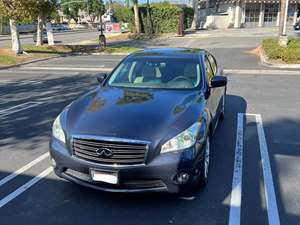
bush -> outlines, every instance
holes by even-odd
[[[181,13],[184,13],[184,21],[185,29],[191,25],[193,17],[193,8],[181,8],[177,6],[172,5],[166,2],[163,3],[154,3],[150,5],[149,10],[149,15],[147,12],[147,5],[143,5],[139,6],[140,17],[141,21],[142,32],[147,33],[145,34],[150,34],[154,32],[155,34],[162,33],[170,33],[177,32],[179,23],[179,17]],[[115,18],[120,22],[125,22],[129,23],[131,28],[134,27],[134,16],[133,9],[119,6],[114,8],[115,14]],[[151,31],[151,26],[152,24],[153,31]]]
[[[293,38],[289,38],[288,44],[287,48],[283,47],[281,47],[276,39],[268,38],[270,39],[267,39],[263,40],[262,47],[264,50],[268,58],[272,60],[281,60],[288,63],[294,63],[300,60],[300,42],[297,40]]]
[[[118,22],[131,23],[133,23],[134,17],[133,11],[132,8],[125,7],[121,6],[115,6],[114,9],[114,16]]]
[[[184,23],[185,29],[190,28],[193,20],[194,12],[193,8],[189,7],[183,7],[185,8],[181,8],[183,9],[184,17]]]

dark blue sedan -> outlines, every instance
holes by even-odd
[[[81,97],[65,108],[54,122],[50,147],[51,159],[54,170],[58,176],[81,185],[106,191],[119,192],[164,191],[173,193],[193,191],[200,186],[206,184],[208,180],[210,157],[210,141],[219,121],[224,118],[225,101],[227,80],[215,58],[207,51],[199,49],[171,48],[152,49],[136,52],[126,57],[109,75],[105,74],[98,75],[99,86]]]

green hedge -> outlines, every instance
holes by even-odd
[[[190,27],[192,21],[193,15],[193,8],[181,8],[177,6],[166,3],[155,3],[150,5],[149,10],[150,15],[147,12],[147,5],[143,5],[139,6],[139,10],[141,22],[142,32],[147,33],[147,34],[151,33],[151,23],[152,25],[154,33],[170,33],[177,32],[178,28],[179,20],[180,13],[184,13],[184,22],[185,28]],[[134,14],[132,8],[121,7],[117,7],[113,9],[115,13],[114,15],[118,22],[128,22],[131,26],[129,27],[134,28]]]
[[[269,38],[264,40],[263,39],[262,47],[264,50],[268,58],[272,60],[281,60],[288,63],[295,63],[300,60],[300,42],[297,40],[293,38],[289,38],[287,48],[281,47],[276,39]]]
[[[189,7],[185,7],[184,9],[183,7],[184,17],[184,22],[185,28],[190,28],[192,24],[194,13],[194,12],[193,8]]]

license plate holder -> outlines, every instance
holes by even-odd
[[[117,171],[110,171],[100,170],[90,169],[90,175],[92,180],[98,182],[102,182],[112,184],[118,184],[119,182],[119,175]]]

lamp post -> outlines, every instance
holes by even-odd
[[[289,0],[281,0],[280,3],[280,9],[281,11],[280,15],[279,32],[279,38],[278,42],[280,46],[285,47],[286,47],[288,42],[288,38],[286,34],[287,21],[288,11]]]

